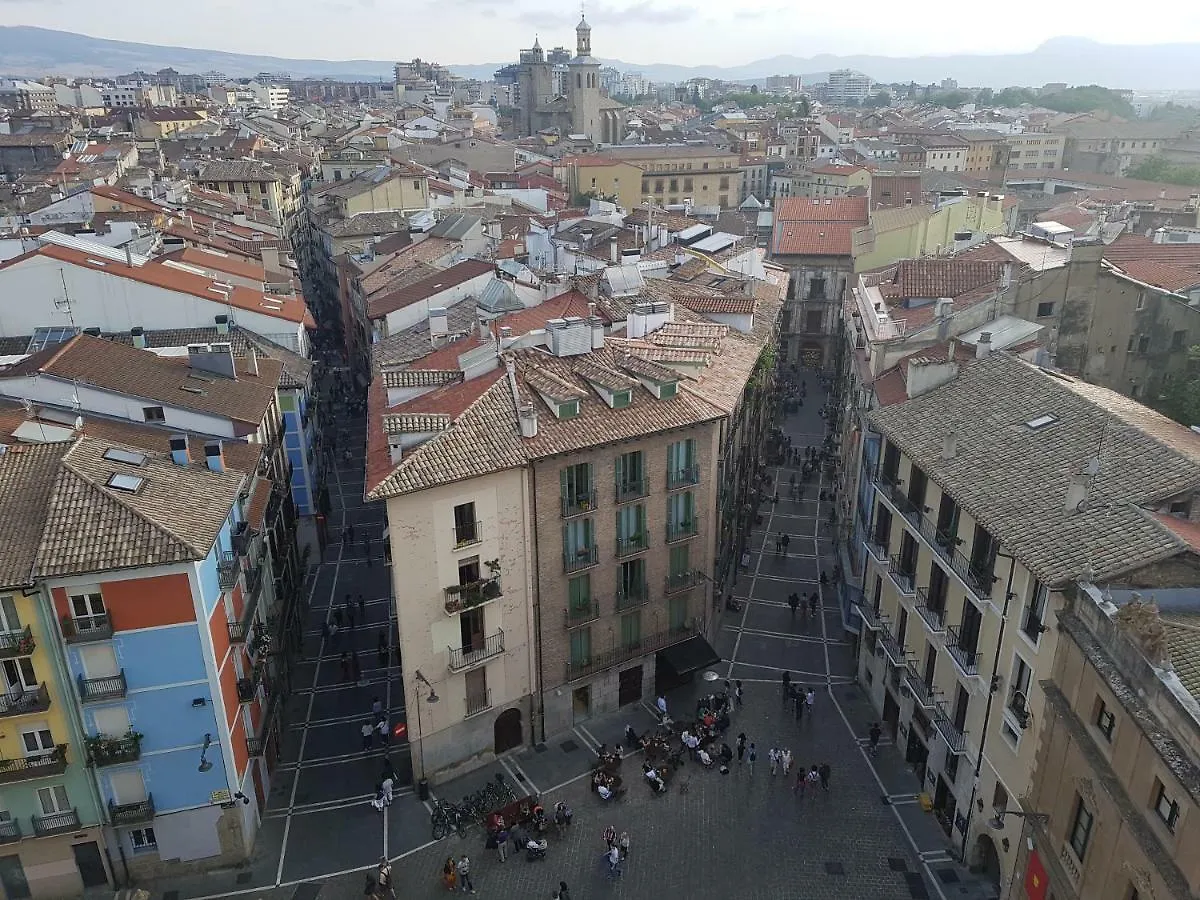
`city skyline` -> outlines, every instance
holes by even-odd
[[[1040,11],[1036,28],[1013,33],[991,27],[986,19],[973,22],[968,10],[957,13],[963,40],[949,40],[925,27],[925,18],[897,16],[875,0],[849,7],[829,7],[815,29],[804,13],[770,0],[752,0],[735,10],[708,0],[688,5],[640,0],[631,4],[589,3],[585,13],[597,32],[597,55],[638,64],[689,64],[700,58],[713,65],[734,66],[775,55],[876,54],[893,56],[1029,52],[1047,40],[1064,35],[1122,44],[1200,41],[1200,10],[1177,9],[1169,36],[1151,19],[1095,15],[1095,6],[1069,2]],[[571,45],[580,7],[524,3],[506,10],[488,0],[448,0],[452,29],[439,17],[411,23],[402,9],[370,0],[342,0],[329,4],[280,4],[275,2],[235,7],[221,0],[202,0],[197,14],[178,21],[150,19],[116,23],[99,8],[74,0],[47,4],[24,0],[3,0],[6,24],[68,29],[97,37],[246,53],[331,59],[408,58],[418,55],[456,66],[507,61],[538,37],[544,46]],[[231,15],[242,24],[230,30]]]

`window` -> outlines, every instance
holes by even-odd
[[[1167,794],[1165,785],[1159,780],[1155,779],[1156,791],[1155,789],[1154,809],[1158,816],[1170,831],[1174,832],[1179,816],[1180,810],[1179,803]]]
[[[673,178],[669,180],[669,192],[674,193],[678,191],[678,179]]]
[[[570,665],[575,666],[583,666],[589,664],[591,659],[591,627],[584,627],[570,632]]]
[[[55,745],[50,728],[42,722],[36,725],[26,727],[32,730],[22,730],[21,736],[23,748],[27,756],[35,756],[54,751]]]
[[[698,468],[696,464],[696,441],[691,438],[671,443],[668,448],[668,476],[669,486],[674,486],[698,482]]]
[[[571,619],[581,619],[590,617],[592,613],[592,600],[590,586],[590,573],[585,573],[568,580],[568,614]]]
[[[76,630],[82,632],[103,628],[107,623],[107,615],[101,592],[97,591],[70,595],[68,599]]]
[[[419,180],[413,180],[413,189],[419,191],[420,191],[423,183]]]
[[[38,680],[30,657],[20,657],[13,659],[6,659],[0,666],[3,672],[6,684],[6,689],[10,696],[19,696],[27,690],[32,690],[38,688]]]
[[[612,395],[612,408],[617,409],[628,407],[631,403],[631,398],[632,394],[631,390],[622,390],[618,391],[614,391]]]
[[[143,413],[144,421],[149,422],[165,422],[165,416],[163,407],[159,406],[143,407]]]
[[[688,616],[688,597],[686,595],[680,595],[669,597],[669,628],[674,631],[682,629],[687,624]]]
[[[269,198],[264,197],[261,201],[261,205],[262,209],[266,210],[270,210],[270,203]]]
[[[1040,318],[1053,316],[1055,305],[1053,301],[1045,301],[1047,302],[1042,302],[1037,305],[1036,316]]]
[[[672,577],[685,575],[691,571],[689,549],[690,545],[687,543],[682,543],[671,547],[669,551],[669,572]]]
[[[619,555],[624,555],[642,550],[648,546],[645,507],[641,504],[631,504],[618,508],[616,516],[616,526]]]
[[[641,613],[639,609],[622,616],[620,620],[620,646],[625,649],[631,649],[640,646],[642,637],[641,632]]]
[[[475,506],[473,502],[456,505],[453,512],[454,518],[454,527],[455,547],[458,548],[479,542],[479,524],[476,519]]]
[[[618,455],[615,460],[615,478],[618,503],[623,499],[643,496],[646,490],[644,474],[643,455],[641,451],[635,451]]]
[[[1148,353],[1150,345],[1150,337],[1147,335],[1139,336],[1137,348],[1139,354],[1144,354]]]
[[[1090,835],[1094,820],[1094,816],[1087,808],[1082,798],[1077,796],[1075,811],[1069,833],[1069,843],[1077,858],[1082,862],[1090,840]]]
[[[594,509],[594,494],[592,484],[592,468],[590,463],[581,463],[564,468],[560,475],[560,490],[565,514],[569,515]]]
[[[676,382],[665,382],[659,385],[659,399],[672,399],[677,393],[678,386]]]
[[[1030,668],[1021,657],[1017,656],[1014,664],[1010,682],[1011,688],[1009,696],[1009,709],[1023,729],[1027,726],[1029,715],[1029,693],[1032,673]]]
[[[71,807],[65,786],[58,785],[50,787],[40,788],[37,792],[38,801],[43,815],[48,816],[61,812],[69,811]]]
[[[557,418],[564,420],[576,417],[579,413],[579,402],[576,398],[557,404],[556,409]]]
[[[1039,582],[1035,581],[1031,598],[1026,607],[1022,620],[1021,629],[1024,635],[1035,644],[1039,643],[1041,634],[1047,629],[1044,623],[1048,599],[1048,588]]]
[[[669,494],[667,508],[667,524],[669,536],[673,538],[692,533],[695,526],[694,501],[694,494],[690,491]]]
[[[1141,310],[1145,308],[1146,304],[1146,291],[1143,290],[1139,292],[1136,306],[1136,310]]]
[[[1170,346],[1172,350],[1180,350],[1184,348],[1187,335],[1186,330],[1177,330],[1172,333],[1172,337]]]
[[[805,331],[810,334],[818,334],[823,332],[824,311],[820,310],[811,310],[806,313],[805,326]]]
[[[149,827],[132,829],[128,832],[131,844],[135,853],[157,850],[157,844],[153,828]]]
[[[1115,716],[1108,708],[1102,699],[1097,697],[1095,704],[1095,710],[1092,722],[1110,744],[1115,726]]]
[[[577,561],[581,564],[592,561],[594,541],[593,525],[591,517],[568,520],[563,526],[564,554],[569,561]]]
[[[7,633],[20,632],[22,627],[12,595],[0,595],[0,632]]]

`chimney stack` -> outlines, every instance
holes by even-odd
[[[951,460],[955,458],[957,454],[957,434],[953,431],[949,431],[943,436],[941,456],[943,460]]]
[[[248,348],[248,353],[246,359],[245,371],[252,376],[256,377],[259,375],[258,358],[256,349],[252,344]]]
[[[214,472],[222,472],[226,471],[225,463],[223,455],[223,447],[220,441],[206,443],[204,449],[207,468]]]
[[[128,267],[133,268],[133,261],[131,248],[127,244],[124,249],[125,249],[126,263]]]
[[[1082,512],[1086,510],[1089,487],[1089,478],[1084,475],[1076,475],[1072,478],[1066,494],[1064,509],[1069,512]]]
[[[229,316],[223,314],[215,316],[216,333],[224,335],[229,333]]]
[[[187,436],[182,434],[171,435],[170,442],[170,451],[172,462],[176,465],[185,467],[189,465],[190,459]]]
[[[202,344],[194,344],[188,345],[188,363],[190,368],[227,378],[236,379],[236,373],[231,345],[227,343],[219,343],[214,345]]]
[[[982,359],[988,357],[992,350],[992,337],[991,333],[986,331],[980,333],[976,346],[976,359]]]
[[[144,329],[140,326],[134,326],[131,330],[132,343],[135,348],[142,349],[146,349],[147,343],[144,333]]]
[[[435,343],[437,338],[443,337],[448,334],[448,313],[446,308],[442,307],[436,307],[429,310],[428,317],[430,334]]]
[[[518,410],[520,431],[523,438],[532,438],[537,436],[538,430],[538,415],[535,407],[531,404],[523,404]]]
[[[616,236],[610,238],[609,249],[610,263],[614,264],[614,265],[618,263],[619,257],[618,242]]]

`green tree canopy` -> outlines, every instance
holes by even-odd
[[[1200,425],[1200,344],[1189,348],[1189,368],[1186,374],[1167,380],[1155,406],[1162,413],[1188,427]]]

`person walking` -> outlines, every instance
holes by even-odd
[[[813,591],[809,596],[809,610],[811,617],[815,620],[817,613],[819,598],[818,591]]]
[[[743,688],[741,680],[735,680],[735,698],[737,707],[743,707]]]
[[[795,780],[793,790],[794,795],[800,800],[804,800],[805,791],[807,783],[806,771],[803,767],[799,767]]]
[[[814,713],[815,694],[815,690],[810,687],[806,693],[805,700],[806,711],[810,716]]]
[[[461,856],[456,865],[456,870],[462,891],[474,894],[476,891],[470,876],[471,867],[469,857],[464,852]]]
[[[383,715],[383,702],[376,694],[372,699],[371,710],[373,716],[377,722]]]
[[[362,683],[362,673],[361,664],[356,650],[351,654],[350,663],[350,668],[352,679],[355,683]]]
[[[386,856],[382,856],[380,860],[377,871],[377,882],[379,890],[379,895],[390,900],[394,900],[395,894],[392,878],[392,867]]]
[[[620,858],[623,861],[628,858],[630,849],[630,837],[627,831],[622,831],[618,842],[618,846]]]
[[[739,765],[742,763],[746,752],[747,739],[745,733],[739,733],[736,742],[736,751]]]
[[[334,625],[340,630],[343,626],[343,613],[341,608],[338,607],[333,610],[333,615]]]
[[[667,705],[667,701],[664,695],[659,695],[656,700],[656,706],[659,712],[660,718],[666,718],[668,710]]]
[[[342,680],[346,682],[351,680],[351,675],[349,653],[346,651],[342,651],[339,661],[341,672]]]
[[[347,600],[343,607],[348,629],[352,631],[354,630],[356,623],[354,607],[349,603],[349,596],[347,593]]]
[[[793,760],[792,754],[789,748],[784,748],[781,754],[781,761],[782,773],[785,778],[789,775]]]
[[[784,533],[782,540],[782,545],[784,554],[786,555],[790,544],[790,534]]]
[[[375,723],[375,729],[379,739],[380,745],[386,748],[389,741],[389,723],[387,717],[382,717]]]
[[[617,834],[615,827],[610,824],[603,830],[602,837],[606,845],[606,851],[610,851],[616,846]]]
[[[360,731],[362,736],[362,751],[369,751],[372,747],[372,743],[374,731],[373,723],[365,722],[361,727]]]
[[[874,722],[870,727],[869,732],[869,752],[872,757],[878,756],[878,747],[881,735],[881,729],[878,722]]]
[[[365,600],[363,592],[358,592],[357,597],[357,603],[359,618],[366,625],[365,606]]]
[[[796,592],[792,592],[789,596],[788,601],[791,611],[792,618],[794,619],[797,613],[800,602],[800,598]]]
[[[804,712],[806,707],[806,691],[803,685],[797,687],[794,700],[795,710],[795,717],[798,725],[802,725]]]
[[[808,792],[815,796],[816,791],[820,781],[818,765],[813,764],[805,777],[806,777]]]
[[[380,629],[377,638],[377,660],[379,668],[386,668],[388,663],[389,648],[386,633],[384,629]]]
[[[818,773],[821,785],[824,792],[828,793],[831,775],[831,769],[828,763],[821,763],[818,769]]]
[[[790,671],[785,670],[782,674],[782,700],[784,705],[786,705],[791,695],[791,678]]]
[[[779,750],[774,746],[770,748],[768,755],[769,765],[769,774],[773,777],[776,775],[779,764]]]
[[[320,631],[323,644],[324,643],[329,643],[332,636],[332,634],[329,623],[326,621],[321,623]]]
[[[561,880],[557,891],[553,892],[552,896],[552,900],[571,900],[569,890],[566,882]]]
[[[390,806],[392,802],[394,794],[394,783],[390,774],[385,777],[381,783],[383,794],[382,798],[385,806]]]
[[[756,758],[757,754],[755,745],[752,741],[749,745],[747,753],[748,765],[750,775],[753,777]]]
[[[510,836],[503,819],[500,819],[498,828],[495,834],[495,841],[497,846],[498,856],[501,863],[505,863],[509,851],[508,847]]]
[[[615,878],[621,875],[620,860],[620,855],[618,847],[613,846],[608,850],[606,855],[609,867],[609,878]]]

